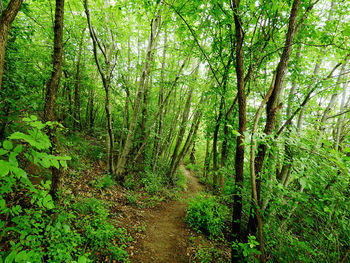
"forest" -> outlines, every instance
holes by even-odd
[[[0,263],[25,262],[141,262],[319,262],[350,263],[350,1],[344,0],[0,0]]]

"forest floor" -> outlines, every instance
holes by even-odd
[[[189,243],[191,235],[191,231],[187,223],[184,223],[186,206],[186,200],[194,195],[202,189],[202,187],[196,178],[183,166],[181,167],[187,180],[187,191],[182,191],[180,200],[174,200],[164,205],[159,206],[145,214],[145,223],[147,227],[145,230],[145,237],[140,244],[140,249],[130,258],[132,262],[164,262],[175,263],[190,262],[191,254],[189,250]]]

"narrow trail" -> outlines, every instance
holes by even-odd
[[[187,180],[187,191],[182,193],[181,201],[170,201],[167,205],[160,208],[147,215],[145,219],[146,227],[146,236],[142,243],[143,249],[141,253],[135,255],[131,258],[131,262],[139,262],[146,263],[150,262],[155,263],[180,263],[189,262],[189,256],[187,253],[187,248],[190,235],[189,234],[189,226],[184,222],[186,205],[185,200],[199,192],[202,188],[197,178],[193,177],[189,171],[183,166],[179,167],[183,170]]]

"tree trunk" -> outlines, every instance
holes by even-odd
[[[146,58],[143,70],[140,79],[139,86],[135,100],[132,118],[130,122],[130,125],[125,143],[122,154],[118,160],[116,172],[117,179],[123,181],[124,177],[125,169],[127,158],[130,152],[134,139],[135,132],[138,119],[139,115],[139,111],[142,106],[142,100],[145,88],[145,85],[148,85],[146,81],[150,73],[150,69],[153,57],[153,52],[155,48],[157,40],[158,30],[160,23],[160,16],[161,10],[160,8],[154,20],[152,20],[151,27],[151,33],[149,39],[148,46],[146,54]],[[163,4],[160,2],[160,6]]]
[[[85,29],[85,27],[82,32],[81,39],[79,44],[79,48],[78,55],[76,72],[75,76],[74,95],[74,115],[73,130],[77,129],[81,130],[82,126],[81,124],[80,105],[80,99],[79,95],[80,91],[79,92],[80,82],[80,70],[81,58]]]
[[[196,158],[195,156],[196,148],[196,143],[194,140],[192,148],[190,155],[190,162],[193,166],[196,162]]]
[[[225,102],[225,98],[227,82],[229,71],[232,60],[232,56],[230,56],[228,60],[228,62],[225,68],[225,70],[221,83],[220,87],[221,86],[223,90],[223,92],[221,96],[219,110],[219,114],[216,120],[216,124],[213,137],[213,181],[214,189],[217,189],[218,185],[218,177],[222,178],[223,180],[221,173],[219,176],[218,172],[218,166],[217,155],[218,157],[217,148],[218,134],[219,132],[221,121],[224,109]]]
[[[110,102],[110,84],[112,75],[116,62],[116,57],[113,58],[115,51],[115,47],[111,31],[108,25],[109,21],[109,17],[107,11],[105,13],[105,22],[108,34],[109,41],[109,45],[102,45],[96,35],[91,23],[90,12],[88,6],[88,0],[84,0],[84,7],[87,19],[88,26],[93,45],[93,50],[94,58],[104,86],[106,99],[105,100],[106,124],[106,138],[107,160],[107,168],[109,173],[112,174],[114,173],[114,139],[112,121],[112,116]],[[98,56],[98,48],[102,54],[103,52],[105,67],[101,66]],[[106,0],[104,2],[104,8],[108,9],[108,4]]]
[[[182,121],[181,121],[179,133],[178,133],[176,142],[174,150],[171,159],[169,175],[169,179],[172,184],[173,182],[174,176],[176,168],[176,163],[178,156],[178,152],[181,145],[186,128],[186,123],[188,120],[189,114],[190,112],[193,89],[190,89],[187,99],[184,109],[182,117]]]
[[[8,38],[8,34],[11,26],[21,7],[23,0],[11,0],[8,5],[5,11],[3,11],[1,16],[0,19],[0,90],[1,92],[2,85],[3,71],[5,59],[5,54],[6,46]]]
[[[162,103],[163,103],[164,97],[164,84],[165,83],[161,82],[159,89],[158,102],[158,106],[160,109],[159,117],[158,126],[156,130],[157,131],[154,139],[154,145],[153,150],[152,157],[153,172],[157,163],[158,159],[160,144],[159,142],[162,141],[163,118],[164,111],[160,108]],[[164,73],[166,60],[167,44],[167,34],[165,31],[164,40],[164,45],[162,62],[161,73],[161,81],[165,81],[164,80]]]
[[[208,177],[210,161],[209,160],[209,153],[210,141],[208,138],[206,141],[206,150],[204,162],[203,173],[203,177],[207,179]]]
[[[52,121],[56,120],[55,113],[56,99],[60,81],[62,71],[62,67],[63,41],[63,32],[64,10],[64,0],[56,0],[55,16],[54,37],[54,49],[52,65],[53,65],[52,74],[50,79],[47,84],[46,91],[45,103],[44,108],[44,121]],[[50,192],[54,200],[58,199],[57,193],[60,188],[61,184],[61,173],[60,169],[53,167],[51,168],[52,176],[52,180]],[[52,145],[50,149],[51,154],[57,151],[58,143],[57,137],[55,133],[55,129],[48,131],[50,139]]]
[[[236,96],[230,108],[225,115],[224,122],[224,131],[223,129],[224,136],[222,144],[221,153],[221,167],[222,169],[226,167],[227,151],[228,140],[229,136],[228,125],[228,119],[233,110],[235,105],[237,101],[237,96]],[[222,171],[219,175],[220,175],[219,187],[220,191],[222,191],[224,186],[224,176]]]
[[[200,122],[202,114],[200,106],[199,106],[194,115],[190,129],[188,133],[188,135],[184,145],[182,149],[178,155],[174,167],[174,173],[176,171],[183,159],[187,154],[189,150],[195,139],[196,135]],[[200,100],[199,105],[201,105],[203,100],[203,96]]]
[[[106,96],[105,101],[106,121],[107,134],[106,138],[107,138],[106,142],[107,146],[107,168],[110,174],[114,174],[114,153],[113,155],[114,149],[114,137],[112,125],[111,107],[110,102],[110,79],[106,79],[104,84],[105,88],[105,94]]]
[[[270,135],[273,131],[275,127],[278,112],[282,105],[278,103],[283,83],[285,77],[286,71],[292,48],[292,44],[296,33],[297,19],[301,0],[294,0],[290,15],[289,22],[288,30],[284,47],[283,52],[276,70],[275,77],[273,80],[273,90],[266,107],[267,115],[264,131],[265,134]],[[254,163],[256,179],[256,186],[258,204],[254,204],[259,207],[261,204],[260,196],[261,182],[261,173],[267,149],[267,144],[261,143],[258,147],[258,153],[255,159]],[[248,232],[254,235],[256,231],[258,224],[257,217],[251,212],[249,219],[248,226]]]
[[[236,145],[235,168],[235,181],[236,187],[234,197],[232,220],[232,235],[233,239],[240,242],[242,241],[241,228],[242,204],[242,196],[244,164],[244,156],[245,152],[244,139],[244,133],[246,129],[246,98],[245,91],[244,68],[244,60],[243,47],[244,37],[241,20],[239,16],[239,0],[237,1],[231,1],[234,15],[235,31],[237,44],[236,45],[236,66],[237,88],[237,94],[239,113],[239,126],[238,131],[240,135],[237,138]],[[231,256],[232,262],[239,262],[242,256],[241,254],[232,247]]]

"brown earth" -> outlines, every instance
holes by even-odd
[[[171,201],[165,205],[157,208],[144,216],[144,221],[146,226],[144,238],[139,245],[140,249],[135,250],[135,254],[130,257],[131,262],[140,263],[146,263],[150,262],[155,263],[174,263],[191,262],[189,248],[190,235],[191,231],[188,224],[184,222],[186,205],[185,201],[196,193],[200,191],[202,187],[198,181],[198,179],[192,176],[188,170],[183,166],[181,166],[187,179],[187,190],[182,193],[182,201]]]

